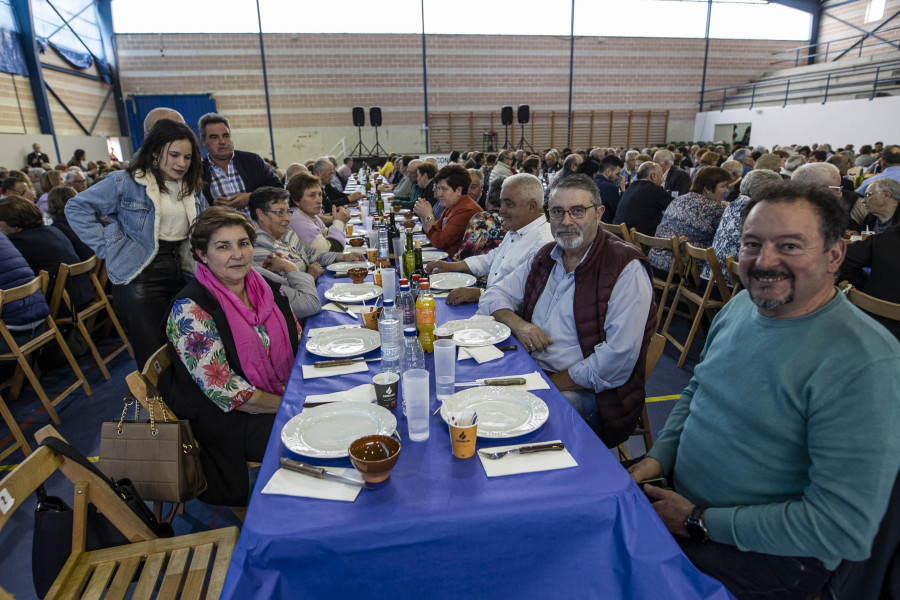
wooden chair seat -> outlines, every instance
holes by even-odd
[[[17,370],[12,379],[0,384],[0,390],[10,387],[11,391],[9,397],[11,401],[17,398],[23,383],[23,377],[27,378],[53,422],[58,425],[61,421],[54,407],[81,386],[88,397],[92,395],[92,391],[52,316],[48,315],[44,321],[45,331],[20,346],[6,326],[0,319],[0,333],[9,348],[9,352],[0,354],[0,361],[17,361]],[[41,384],[33,366],[32,354],[40,348],[54,341],[58,344],[64,355],[69,366],[77,378],[51,399],[47,395]],[[0,309],[10,303],[38,293],[46,293],[48,277],[44,270],[30,282],[7,290],[0,290]]]
[[[0,529],[6,524],[16,509],[23,505],[32,506],[30,495],[53,474],[59,471],[74,484],[73,511],[72,552],[47,595],[47,599],[66,598],[105,598],[109,600],[125,598],[137,574],[137,582],[131,598],[218,598],[221,593],[230,559],[240,531],[233,527],[163,539],[156,537],[107,484],[94,473],[45,446],[40,446],[0,482],[0,488],[8,491],[11,499],[0,516]],[[125,545],[92,551],[85,551],[87,507],[89,501],[131,542]],[[46,426],[36,434],[38,441],[50,436],[62,438],[51,426]]]
[[[73,324],[87,343],[93,358],[104,377],[107,381],[111,377],[106,365],[125,350],[134,359],[134,352],[105,292],[98,278],[100,263],[96,255],[82,262],[72,265],[60,264],[53,292],[50,301],[51,316],[56,320],[57,324]],[[101,356],[91,336],[94,322],[98,315],[103,315],[111,324],[122,341],[105,355]],[[94,291],[94,297],[88,305],[76,310],[68,292],[66,284],[72,277],[87,276]],[[59,312],[63,306],[68,310],[68,316],[60,317]]]
[[[716,254],[712,248],[700,248],[683,241],[683,254],[688,260],[686,271],[680,282],[661,334],[680,350],[681,354],[677,365],[679,369],[683,366],[696,334],[700,327],[703,316],[707,313],[711,318],[732,295],[724,279]],[[674,337],[669,331],[675,308],[680,301],[684,301],[692,315],[692,322],[688,336],[683,343]],[[708,261],[712,276],[705,284],[699,275],[698,261]],[[713,290],[718,290],[721,300],[712,299]]]

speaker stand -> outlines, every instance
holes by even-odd
[[[380,144],[378,134],[378,126],[375,126],[375,134],[376,140],[375,144],[371,149],[370,155],[378,154],[380,149],[381,154],[388,155],[384,148]]]
[[[510,147],[509,138],[509,125],[505,125],[505,140],[503,145],[502,148],[504,150]]]
[[[525,140],[524,131],[524,124],[522,124],[522,135],[517,146],[514,147],[515,150],[525,150],[525,147],[527,147],[531,154],[535,154],[535,152],[531,145]]]
[[[358,144],[345,156],[359,156],[370,155],[369,149],[363,144],[361,134],[361,128],[362,127],[358,126]]]

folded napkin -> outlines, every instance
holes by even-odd
[[[476,453],[480,460],[487,476],[491,477],[570,468],[579,466],[567,449],[559,451],[550,451],[521,455],[506,455],[494,461],[483,456],[480,451]],[[558,440],[543,441],[478,449],[494,452],[540,443],[548,443],[561,442]]]
[[[502,358],[504,353],[492,345],[477,347],[460,347],[458,350],[458,361],[472,358],[476,360],[479,364]]]
[[[370,306],[359,305],[349,304],[345,304],[352,313],[358,314],[369,311]],[[333,303],[330,302],[322,306],[323,310],[327,310],[340,313],[346,312],[339,308]]]
[[[501,374],[491,375],[489,379],[501,378],[523,377],[526,381],[525,385],[504,386],[516,389],[533,390],[550,389],[549,385],[543,378],[538,370],[525,374]],[[484,378],[475,380],[480,383],[484,381]]]
[[[353,402],[376,403],[376,392],[373,384],[364,384],[353,388],[327,394],[313,395],[308,395],[305,400],[305,405],[312,404],[333,402],[346,401]]]
[[[325,327],[315,328],[308,329],[306,332],[308,337],[313,337],[320,334],[330,331],[343,329],[358,328],[361,326],[357,324],[355,325],[342,325]]]
[[[335,376],[368,371],[368,363],[363,361],[359,361],[345,366],[338,366],[323,368],[317,368],[312,365],[302,365],[303,375],[304,379],[308,379]]]
[[[352,485],[318,478],[279,467],[261,491],[265,494],[275,494],[350,502],[354,502],[362,488]],[[362,481],[361,475],[354,468],[337,468],[327,467],[327,471]]]
[[[432,291],[432,293],[433,297],[438,298],[445,298],[449,295],[450,291],[444,291],[440,292]]]

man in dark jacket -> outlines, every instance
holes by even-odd
[[[634,227],[637,231],[646,235],[653,236],[665,210],[673,198],[662,188],[662,168],[657,163],[647,161],[641,164],[636,173],[637,178],[628,188],[622,198],[613,220],[614,225],[624,223],[630,228]]]
[[[267,186],[279,187],[282,185],[277,176],[258,154],[234,150],[229,121],[224,116],[214,113],[207,113],[200,118],[198,127],[201,137],[200,142],[207,150],[208,156],[203,159],[203,192],[210,205],[229,206],[250,216],[246,208],[250,193],[260,187]]]
[[[611,222],[618,209],[621,193],[621,189],[619,183],[619,177],[625,163],[619,157],[612,155],[604,157],[600,162],[599,170],[593,178],[594,183],[597,185],[604,208],[603,216],[602,218],[603,222]]]
[[[659,164],[663,171],[663,188],[673,197],[684,195],[690,190],[691,184],[691,180],[690,175],[681,169],[674,165],[674,156],[672,152],[664,149],[656,152],[653,157],[653,162]]]

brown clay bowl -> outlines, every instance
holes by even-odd
[[[403,223],[403,225],[407,230],[411,230],[415,228],[416,224],[414,221],[407,221]]]
[[[349,238],[348,242],[350,246],[359,248],[363,246],[365,242],[364,238],[359,237]]]
[[[351,279],[354,284],[362,284],[365,280],[368,275],[368,269],[359,267],[355,268],[350,268],[347,272]]]
[[[351,462],[356,469],[360,471],[364,480],[370,483],[380,483],[389,477],[390,471],[395,465],[398,459],[401,448],[401,444],[393,437],[381,435],[370,435],[358,439],[352,442],[349,448],[349,454]]]
[[[414,218],[414,212],[408,210],[403,213],[403,215],[407,221],[412,221]]]
[[[395,213],[400,213],[402,208],[403,207],[399,204],[393,204],[392,207],[392,211]]]

